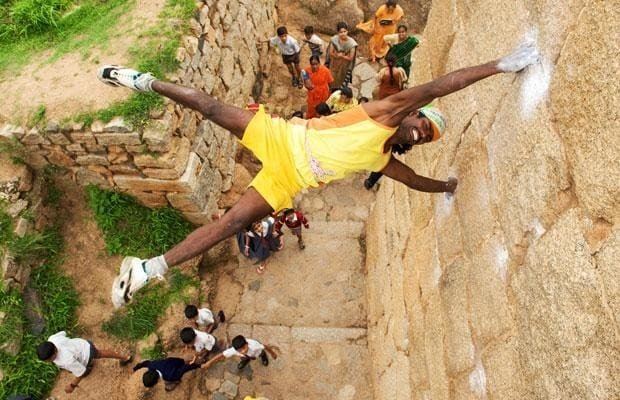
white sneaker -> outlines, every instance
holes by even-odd
[[[132,301],[134,294],[148,283],[149,279],[144,267],[145,260],[134,257],[125,257],[122,262],[119,275],[114,280],[112,290],[112,301],[115,308],[119,308],[124,305]]]
[[[150,73],[144,73],[121,66],[111,65],[104,65],[103,67],[99,68],[97,76],[100,81],[113,87],[123,86],[139,92],[152,92],[151,84],[156,78]]]

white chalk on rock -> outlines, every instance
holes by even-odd
[[[546,99],[551,81],[552,67],[548,61],[544,60],[539,63],[528,68],[524,73],[524,79],[521,87],[520,102],[520,109],[522,118],[527,119],[531,119],[540,103]]]

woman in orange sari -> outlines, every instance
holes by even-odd
[[[307,98],[307,111],[306,118],[310,119],[318,116],[315,109],[317,105],[324,102],[329,98],[330,94],[329,84],[333,82],[334,80],[330,71],[328,68],[320,64],[320,60],[318,56],[314,55],[310,57],[310,66],[304,69],[304,85],[308,91]]]
[[[357,28],[373,35],[369,41],[370,53],[370,58],[371,62],[375,62],[377,58],[382,58],[387,54],[389,47],[385,41],[384,36],[396,33],[398,22],[404,17],[404,10],[398,5],[396,0],[387,0],[385,4],[379,7],[375,14],[374,19],[368,22],[358,24]]]

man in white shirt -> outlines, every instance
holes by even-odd
[[[320,58],[323,54],[325,43],[319,36],[315,34],[313,26],[306,26],[304,29],[304,39],[301,41],[303,42],[301,46],[302,48],[307,45],[310,48],[312,56],[316,56]]]
[[[195,305],[187,305],[184,311],[186,318],[193,322],[197,326],[195,327],[201,328],[207,332],[211,333],[218,327],[219,323],[225,322],[225,315],[222,309],[218,313],[218,321],[215,321],[214,315],[210,309],[206,308],[202,308],[198,309]]]
[[[238,365],[239,370],[243,369],[250,361],[260,357],[261,363],[265,366],[269,365],[269,360],[267,356],[266,351],[270,354],[273,359],[277,359],[277,355],[272,347],[262,344],[258,341],[253,339],[246,339],[243,335],[239,335],[232,339],[232,346],[221,353],[214,357],[206,363],[201,366],[206,369],[212,365],[227,358],[230,358],[236,356],[242,358]]]
[[[44,342],[38,346],[37,351],[38,358],[43,361],[51,362],[60,368],[71,372],[76,378],[65,387],[65,392],[70,393],[76,388],[81,380],[90,373],[95,359],[108,358],[119,359],[121,366],[126,365],[132,360],[132,355],[122,355],[114,351],[96,348],[92,342],[79,338],[69,338],[64,330],[49,337],[48,341]]]
[[[188,347],[194,346],[195,356],[192,363],[202,363],[211,351],[218,351],[219,348],[215,337],[208,333],[197,330],[190,327],[185,327],[180,332],[180,337],[183,343]]]
[[[288,34],[287,28],[283,26],[277,28],[277,36],[261,42],[268,42],[270,45],[278,47],[282,56],[283,63],[286,65],[292,78],[292,86],[296,86],[301,89],[303,87],[303,83],[300,77],[301,73],[300,62],[300,51],[301,49],[297,40]]]

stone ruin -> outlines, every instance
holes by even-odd
[[[247,172],[235,164],[237,142],[228,132],[208,121],[203,121],[198,113],[167,102],[163,109],[151,113],[151,118],[144,127],[133,127],[118,116],[107,123],[96,121],[89,126],[79,123],[61,123],[49,120],[44,128],[30,128],[6,124],[0,128],[0,140],[17,141],[24,147],[26,163],[39,170],[49,164],[70,169],[80,185],[94,184],[101,187],[119,190],[135,197],[144,205],[150,207],[170,206],[181,211],[186,219],[196,224],[205,224],[217,210],[230,205],[231,195],[221,201],[222,195],[231,192],[236,175],[242,183],[247,183]],[[176,55],[181,67],[170,81],[200,89],[224,101],[241,106],[253,101],[251,97],[261,68],[256,40],[271,35],[274,29],[274,0],[258,2],[249,7],[244,2],[210,1],[199,3],[195,18],[190,21],[191,35],[184,37]]]

